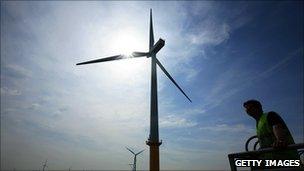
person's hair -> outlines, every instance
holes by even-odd
[[[259,108],[260,109],[262,109],[262,106],[260,102],[256,100],[252,99],[253,100],[249,100],[245,102],[244,102],[243,106],[245,107],[247,105],[251,104]]]

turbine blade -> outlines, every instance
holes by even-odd
[[[191,103],[192,101],[191,100],[180,87],[176,82],[166,70],[157,58],[156,57],[156,62],[163,71],[167,76],[175,85],[184,95]]]
[[[150,53],[140,52],[133,52],[132,55],[126,56],[128,55],[117,55],[104,58],[96,59],[97,60],[92,60],[80,63],[75,64],[77,65],[89,64],[93,63],[104,62],[116,60],[125,59],[139,57],[143,57],[148,55]]]
[[[135,155],[135,153],[127,147],[125,148],[131,152],[131,153]]]
[[[145,52],[133,52],[132,55],[134,57],[140,57],[149,56],[149,53]]]
[[[150,9],[150,29],[149,44],[149,50],[150,52],[154,44],[154,39],[153,28],[152,13],[152,9]]]
[[[96,59],[97,60],[92,60],[80,63],[75,64],[77,65],[89,64],[93,63],[104,62],[108,61],[117,60],[128,58],[127,56],[121,55],[115,55],[117,56],[112,56],[104,58]]]
[[[143,152],[144,150],[141,151],[135,154],[136,155],[137,155]]]

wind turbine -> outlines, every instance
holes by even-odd
[[[166,70],[164,67],[156,57],[157,52],[165,45],[165,41],[161,38],[154,44],[153,22],[152,21],[152,9],[150,9],[150,21],[149,42],[149,52],[133,52],[132,55],[127,56],[125,55],[119,55],[87,61],[81,63],[77,63],[77,65],[89,64],[93,63],[104,62],[123,59],[131,58],[144,57],[151,58],[151,89],[150,120],[150,134],[148,139],[146,142],[147,145],[150,146],[150,171],[159,171],[159,147],[163,142],[159,142],[159,138],[158,115],[158,109],[157,86],[157,72],[156,63],[165,74],[181,92],[191,103],[192,101],[186,94],[176,82]]]
[[[43,163],[42,167],[43,165],[42,171],[45,171],[45,168],[48,167],[47,164],[47,160]]]
[[[137,153],[134,153],[133,151],[126,147],[127,150],[131,152],[134,156],[133,160],[133,164],[132,164],[128,164],[131,166],[132,165],[133,167],[132,171],[136,171],[136,159],[137,155],[138,155],[144,151],[144,150],[141,151]]]
[[[133,171],[133,164],[128,164],[131,168]]]

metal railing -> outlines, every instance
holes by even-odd
[[[245,146],[245,150],[248,151],[249,151],[248,148],[250,141],[256,138],[257,139],[258,139],[257,135],[255,135],[251,137],[246,141]],[[254,144],[254,151],[257,150],[257,148],[256,150],[258,143],[259,145],[259,140],[257,140]]]
[[[254,151],[250,151],[237,153],[228,154],[228,157],[230,165],[231,171],[237,171],[237,167],[235,164],[235,159],[256,159],[258,155],[271,152],[281,151],[283,149],[276,149],[271,147],[269,148],[265,148],[258,150]],[[300,143],[296,144],[292,144],[284,148],[284,150],[291,150],[296,149],[296,150],[300,149],[304,149],[304,143]],[[250,140],[254,138],[251,137],[246,143],[246,150],[248,150],[248,145]],[[304,154],[304,151],[298,151],[299,155],[300,155]],[[254,148],[255,150],[257,142],[255,143]]]

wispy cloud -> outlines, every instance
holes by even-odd
[[[231,132],[229,133],[234,132],[232,133],[241,132],[251,132],[255,131],[253,129],[248,127],[243,124],[227,125],[229,124],[218,124],[214,126],[207,126],[198,128],[201,130],[204,130],[220,132]]]
[[[21,92],[20,91],[16,89],[12,89],[7,87],[1,87],[1,95],[5,95],[16,96],[21,95]]]
[[[188,115],[189,116],[190,115],[203,114],[207,111],[201,107],[195,107],[197,108],[187,109],[183,111],[181,111],[181,114],[184,115]]]
[[[229,39],[229,33],[230,29],[228,25],[225,23],[221,25],[218,25],[214,23],[205,23],[201,24],[204,25],[209,27],[211,27],[207,29],[202,27],[202,31],[197,34],[193,34],[189,35],[189,39],[192,44],[203,45],[217,45],[223,42],[228,39]]]
[[[5,65],[4,63],[5,67],[4,65],[5,70],[2,71],[4,72],[3,75],[5,73],[6,76],[10,76],[18,79],[23,78],[28,78],[32,76],[32,72],[28,69],[27,69],[22,66],[15,64],[11,64]]]
[[[252,79],[253,80],[265,79],[265,77],[268,77],[275,72],[276,72],[285,65],[293,58],[298,57],[302,57],[303,55],[303,48],[301,47],[289,53],[282,59],[273,64],[267,69],[263,71],[258,73],[257,76]]]
[[[173,115],[167,115],[169,116],[161,117],[159,122],[160,126],[160,127],[167,128],[178,128],[189,127],[193,127],[197,125],[198,124],[190,120],[188,120],[184,118]]]
[[[36,110],[41,106],[39,103],[32,103],[29,107],[29,109]]]
[[[243,64],[244,65],[251,63],[251,60],[247,60],[241,59],[239,61],[235,61],[234,65],[230,65],[229,69],[219,75],[216,80],[213,87],[209,92],[205,99],[205,104],[201,106],[206,110],[208,110],[218,106],[223,103],[228,99],[247,88],[254,83],[258,83],[274,74],[278,71],[283,67],[286,66],[289,61],[296,57],[303,56],[303,51],[302,47],[297,49],[292,51],[287,54],[284,58],[279,60],[272,63],[270,67],[265,67],[262,71],[252,70],[248,70],[250,69],[244,70]]]

